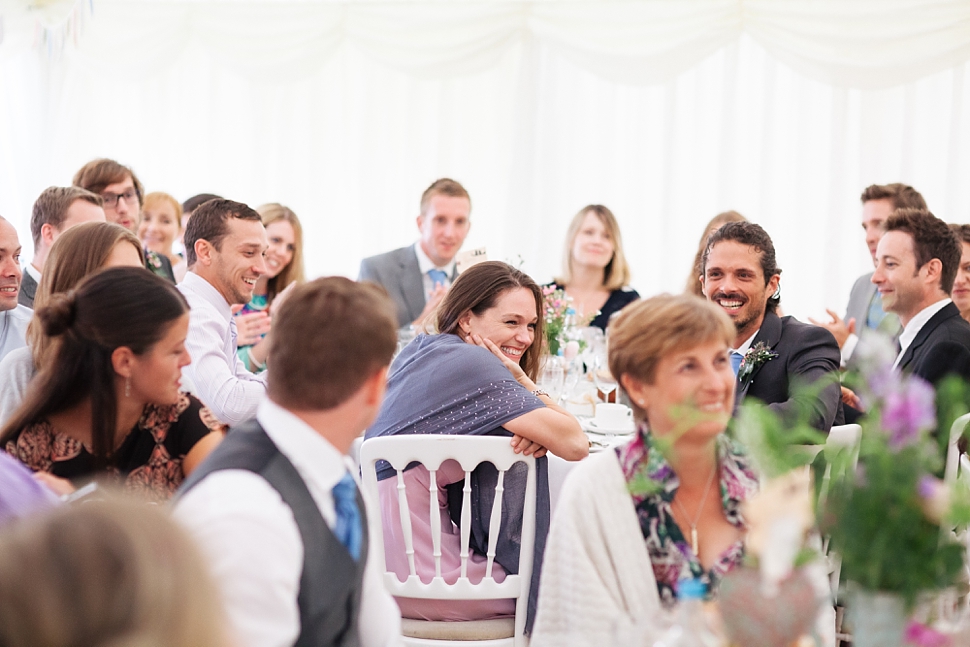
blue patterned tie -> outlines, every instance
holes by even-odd
[[[436,268],[428,271],[428,275],[429,275],[432,281],[434,287],[445,284],[447,279],[447,273],[444,271]]]
[[[730,359],[733,372],[737,377],[743,357],[740,353],[736,351],[732,351]]]
[[[359,559],[362,534],[360,511],[357,504],[357,489],[355,481],[348,472],[343,477],[332,490],[337,518],[334,534],[346,548],[355,561]]]

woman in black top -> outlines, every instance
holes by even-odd
[[[639,299],[639,294],[627,285],[630,277],[629,267],[624,256],[619,226],[615,217],[609,209],[601,205],[588,205],[578,212],[571,221],[566,238],[561,275],[555,279],[553,285],[564,289],[579,317],[582,318],[596,313],[590,324],[605,330],[611,316],[630,303]]]

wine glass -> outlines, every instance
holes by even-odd
[[[610,394],[616,389],[618,385],[617,381],[610,372],[606,353],[595,353],[593,360],[594,369],[593,374],[594,383],[599,391],[603,393],[605,402],[609,402]]]
[[[539,380],[537,385],[541,390],[546,391],[554,402],[558,402],[563,392],[564,382],[564,368],[559,357],[547,357],[542,366],[539,376]]]

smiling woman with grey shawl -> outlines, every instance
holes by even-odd
[[[419,335],[392,363],[384,407],[365,437],[416,434],[507,435],[516,452],[542,457],[548,450],[570,461],[586,457],[589,445],[577,421],[536,387],[542,339],[542,296],[538,285],[528,276],[503,262],[484,262],[470,268],[455,281],[436,312],[439,335]],[[421,600],[400,598],[402,616],[430,620],[483,619],[513,615],[514,604],[512,600]],[[421,465],[404,472],[415,544],[428,550],[415,550],[417,572],[427,582],[435,572],[430,546],[428,471]],[[409,573],[402,538],[394,529],[400,528],[396,489],[392,468],[379,472],[387,565],[403,579]],[[495,577],[499,581],[517,571],[518,543],[524,480],[517,484],[514,469],[505,483],[505,513],[512,509],[511,523],[504,522],[495,561],[505,569]],[[494,483],[487,465],[473,472],[473,541],[483,547]],[[537,461],[536,559],[529,602],[536,600],[540,561],[549,522],[548,485],[545,460]],[[459,520],[463,472],[452,461],[438,470],[439,503],[444,519]],[[442,531],[442,575],[448,583],[456,582],[460,568],[460,533],[455,525]],[[475,554],[469,562],[469,577],[477,582],[485,571],[485,556]]]

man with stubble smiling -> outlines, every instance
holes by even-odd
[[[777,265],[773,243],[764,229],[754,223],[732,222],[724,225],[711,236],[703,256],[701,280],[705,296],[725,310],[734,323],[737,331],[731,354],[732,367],[738,376],[742,359],[748,353],[748,363],[755,366],[749,375],[741,370],[736,392],[736,406],[747,397],[757,398],[787,421],[792,422],[804,411],[809,412],[808,423],[826,433],[832,426],[844,423],[838,374],[840,359],[839,347],[831,333],[823,328],[800,322],[791,316],[779,317],[777,311],[780,300],[779,290],[781,270]],[[815,396],[797,389],[812,384],[819,380],[832,380]],[[760,353],[762,361],[754,361],[754,353],[763,348],[767,353]]]
[[[190,323],[186,345],[193,362],[183,369],[183,381],[222,423],[236,425],[251,419],[266,391],[266,372],[254,374],[247,370],[237,355],[236,330],[231,308],[236,304],[245,304],[251,300],[256,281],[266,270],[264,254],[268,246],[266,233],[259,214],[247,205],[229,200],[218,199],[208,201],[197,209],[189,223],[184,235],[189,270],[178,287],[190,305]]]

